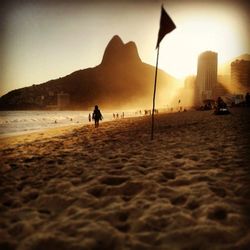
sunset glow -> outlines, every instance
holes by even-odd
[[[114,1],[93,2],[77,1],[70,5],[63,1],[59,5],[42,3],[34,4],[31,0],[20,6],[16,0],[16,4],[10,4],[2,14],[4,29],[4,38],[1,42],[4,52],[2,56],[3,67],[0,82],[0,96],[11,90],[44,82],[67,75],[77,70],[96,66],[101,62],[104,50],[109,40],[116,34],[120,36],[125,43],[133,40],[136,44],[142,61],[155,66],[156,54],[155,47],[158,33],[160,13],[160,4],[153,1],[142,1],[135,3],[128,1],[122,1],[118,3]],[[178,27],[163,39],[160,46],[159,68],[178,78],[183,78],[188,75],[196,73],[197,57],[202,51],[211,50],[217,52],[219,64],[245,53],[250,53],[249,42],[249,18],[244,1],[191,1],[168,1],[163,5]]]
[[[209,50],[217,52],[218,56],[219,64],[227,61],[239,55],[249,51],[249,38],[245,32],[247,29],[246,23],[241,15],[233,9],[221,6],[218,8],[207,8],[207,16],[204,12],[204,9],[197,10],[195,9],[190,12],[190,18],[184,17],[177,19],[177,29],[167,36],[166,37],[161,46],[161,52],[160,67],[177,77],[184,77],[190,74],[196,74],[197,60],[199,54],[204,51]]]

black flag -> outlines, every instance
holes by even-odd
[[[158,38],[156,46],[157,49],[161,41],[167,33],[169,33],[176,28],[175,24],[174,23],[163,7],[162,5],[161,10],[160,26],[158,34]]]

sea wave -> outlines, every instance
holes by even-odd
[[[45,129],[66,126],[81,124],[89,124],[89,114],[93,113],[90,111],[0,111],[0,137],[19,134],[28,133]],[[108,121],[114,119],[112,114],[115,114],[115,117],[121,117],[122,113],[114,112],[103,112],[104,121]],[[123,113],[127,117],[135,116],[135,112],[128,111]]]

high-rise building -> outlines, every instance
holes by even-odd
[[[242,60],[235,60],[235,61],[231,63],[231,84],[235,91],[242,92],[249,91],[250,89],[250,61]]]
[[[215,99],[215,91],[217,84],[217,59],[218,57],[217,53],[210,51],[206,51],[199,55],[198,60],[197,72],[196,83],[196,91],[198,100],[201,104],[203,100],[208,99]]]

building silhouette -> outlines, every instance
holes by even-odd
[[[218,57],[217,53],[210,51],[206,51],[199,55],[198,60],[197,70],[196,85],[195,91],[196,101],[201,104],[202,104],[203,100],[210,99],[216,99],[215,92],[217,85],[217,73]]]
[[[245,91],[249,91],[250,87],[250,61],[242,60],[235,60],[235,61],[231,63],[231,84],[235,91],[244,93]]]

